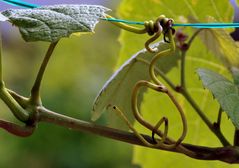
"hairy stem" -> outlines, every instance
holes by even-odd
[[[40,88],[42,79],[46,68],[50,58],[58,42],[59,41],[51,43],[46,54],[39,70],[35,81],[31,91],[30,102],[35,105],[39,105],[41,104],[40,93]]]

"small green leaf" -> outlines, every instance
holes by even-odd
[[[232,82],[227,79],[221,75],[212,71],[204,69],[200,69],[197,71],[205,87],[210,90],[219,103],[222,108],[227,114],[235,126],[239,129],[239,91],[237,86]]]
[[[156,53],[151,53],[143,49],[134,55],[119,68],[106,83],[96,98],[94,104],[92,114],[92,120],[97,120],[109,105],[114,105],[120,108],[127,116],[133,122],[133,114],[131,110],[131,93],[134,86],[139,80],[150,80],[149,73],[149,63],[152,58]],[[157,68],[166,73],[173,67],[175,67],[179,58],[179,53],[177,50],[175,53],[169,56],[163,57],[158,62]],[[111,113],[109,122],[111,126],[118,127],[120,126],[122,129],[121,121],[118,116]],[[157,47],[160,52],[168,48],[168,43],[160,42],[153,45]],[[138,102],[140,103],[142,100],[142,95],[141,95]],[[107,109],[107,111],[111,112],[111,109]]]
[[[37,8],[31,9],[14,9],[3,11],[2,14],[8,18],[11,22],[19,28],[21,34],[25,41],[45,41],[54,42],[58,40],[63,37],[69,37],[72,33],[81,32],[93,32],[95,26],[98,22],[100,18],[105,18],[105,12],[110,10],[102,6],[92,5],[54,5],[52,6],[45,6]]]

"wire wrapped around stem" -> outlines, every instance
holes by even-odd
[[[150,44],[159,38],[162,33],[164,34],[164,40],[165,42],[169,42],[166,37],[168,36],[166,36],[168,33],[169,29],[172,30],[173,34],[174,34],[174,29],[172,28],[173,20],[171,19],[166,18],[164,15],[160,15],[156,21],[152,21],[152,20],[144,22],[144,27],[143,29],[129,25],[125,23],[119,22],[115,22],[113,17],[109,15],[106,15],[106,18],[110,20],[107,21],[109,21],[113,24],[127,31],[138,34],[143,34],[148,33],[148,35],[153,36],[145,42],[145,47],[149,52],[153,52],[154,53],[158,52],[157,48],[152,48],[151,49]]]

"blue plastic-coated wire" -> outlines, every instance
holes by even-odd
[[[186,27],[201,28],[239,28],[239,23],[193,23],[177,24],[177,23],[172,25],[175,27]]]
[[[239,28],[239,23],[176,23],[172,25],[175,27],[185,27],[202,28]],[[27,8],[35,8],[40,7],[40,6],[19,0],[0,0],[1,1],[5,2],[12,5]],[[127,24],[142,25],[144,25],[144,22],[132,21],[120,19],[112,18],[105,18],[101,20],[104,20],[112,22],[119,22]]]
[[[127,24],[141,25],[144,25],[144,22],[132,21],[120,19],[112,18],[105,18],[101,20],[104,20],[114,22],[119,22]]]
[[[33,4],[19,0],[0,0],[1,1],[5,2],[12,5],[26,8],[36,8],[40,6]]]
[[[239,23],[181,23],[183,24],[179,23],[176,23],[172,25],[175,27],[185,27],[202,28],[239,28]],[[107,18],[102,20],[105,20],[113,22],[119,22],[127,24],[144,25],[144,22],[131,21],[127,20],[118,19],[112,18]]]

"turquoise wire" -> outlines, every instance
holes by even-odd
[[[239,23],[184,23],[182,24],[176,23],[172,25],[175,27],[185,27],[202,28],[239,28]],[[40,6],[19,0],[0,0],[7,3],[8,3],[12,5],[18,6],[26,8],[35,8],[40,7]],[[106,18],[101,20],[104,20],[114,22],[119,22],[127,24],[142,25],[144,25],[144,22],[132,21],[120,19],[112,18]]]
[[[26,8],[36,8],[40,6],[33,4],[19,0],[0,0],[2,1],[12,5]]]
[[[141,25],[144,25],[144,22],[131,21],[127,20],[112,18],[105,18],[101,20],[104,20],[114,22],[119,22],[127,24]]]
[[[239,28],[239,23],[193,23],[177,24],[177,23],[172,25],[175,27],[186,27],[201,28]]]
[[[186,23],[182,24],[176,23],[172,25],[175,27],[185,27],[202,28],[239,28],[239,23]],[[105,20],[113,22],[119,22],[128,24],[143,25],[144,25],[144,22],[131,21],[119,19],[111,18],[107,18],[102,20]]]

